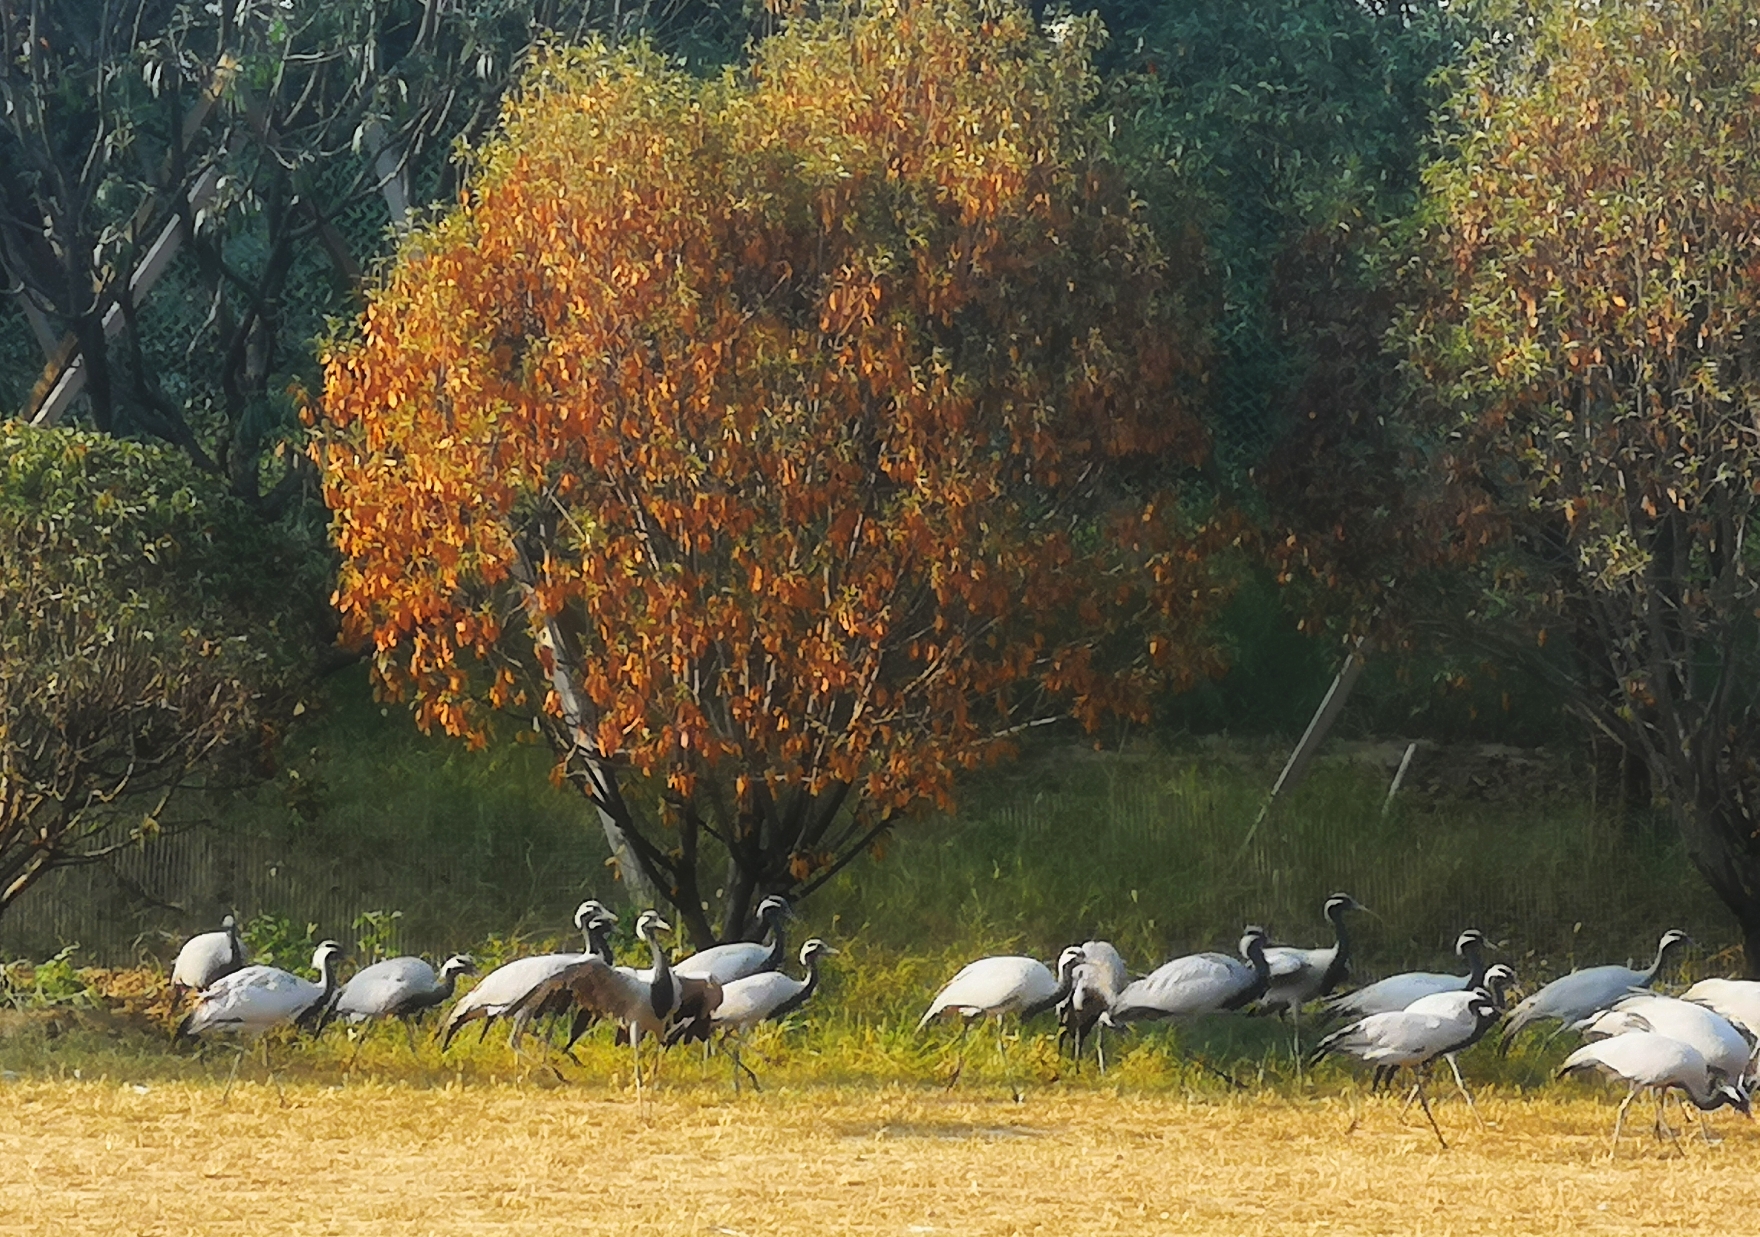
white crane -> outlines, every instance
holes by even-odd
[[[1484,1035],[1499,1015],[1490,993],[1480,988],[1454,997],[1436,993],[1436,1000],[1448,1006],[1433,1012],[1404,1010],[1374,1014],[1323,1038],[1310,1058],[1310,1065],[1337,1051],[1351,1055],[1375,1066],[1412,1069],[1416,1081],[1407,1102],[1414,1096],[1419,1102],[1441,1146],[1447,1146],[1427,1102],[1423,1086],[1430,1067],[1437,1058],[1466,1049]]]
[[[1557,1073],[1559,1077],[1594,1071],[1604,1072],[1630,1084],[1628,1094],[1619,1106],[1608,1157],[1615,1156],[1626,1111],[1640,1091],[1649,1090],[1657,1096],[1656,1135],[1659,1141],[1665,1131],[1673,1139],[1676,1133],[1666,1124],[1663,1108],[1668,1090],[1680,1090],[1702,1113],[1727,1105],[1751,1117],[1749,1097],[1740,1088],[1718,1080],[1703,1056],[1689,1044],[1655,1032],[1636,1032],[1586,1044],[1569,1055]]]
[[[1238,946],[1246,962],[1215,951],[1189,955],[1172,960],[1147,976],[1128,985],[1100,1021],[1112,1026],[1135,1021],[1184,1017],[1243,1008],[1263,994],[1270,979],[1264,930],[1256,926],[1247,926]]]
[[[1079,946],[1084,959],[1073,970],[1070,995],[1057,1007],[1062,1035],[1072,1039],[1075,1059],[1078,1070],[1086,1038],[1090,1033],[1094,1035],[1098,1068],[1101,1075],[1105,1073],[1101,1018],[1113,1005],[1130,982],[1129,972],[1118,950],[1108,941],[1092,940]]]
[[[524,999],[527,1004],[542,1006],[563,993],[576,1008],[591,1017],[611,1017],[627,1029],[631,1043],[638,1100],[642,1093],[640,1046],[643,1035],[654,1037],[663,1049],[668,1032],[684,1018],[709,1021],[720,1004],[722,989],[714,980],[676,979],[656,935],[672,928],[655,911],[645,910],[637,920],[636,936],[650,946],[653,978],[644,980],[635,970],[609,965],[604,959],[591,955],[578,959],[538,985]],[[585,1024],[577,1017],[577,1032]]]
[[[486,1034],[489,1023],[512,1012],[516,1007],[525,1008],[524,1018],[515,1026],[516,1034],[539,1010],[525,1007],[526,998],[539,986],[563,969],[587,955],[575,953],[551,953],[516,959],[490,972],[455,1004],[442,1027],[441,1052],[445,1051],[458,1030],[471,1021],[480,1020],[484,1025],[479,1037]],[[583,933],[587,954],[602,948],[609,954],[609,946],[604,934],[616,920],[615,916],[594,899],[580,903],[574,917],[575,926]]]
[[[174,1011],[185,992],[205,990],[219,979],[244,967],[248,959],[241,942],[235,915],[227,914],[222,920],[220,930],[197,935],[189,939],[180,949],[171,972],[172,1006]]]
[[[1324,948],[1307,949],[1279,946],[1265,948],[1270,981],[1259,1001],[1261,1009],[1290,1015],[1294,1028],[1296,1052],[1300,1054],[1300,1012],[1303,1006],[1332,992],[1348,976],[1350,944],[1344,918],[1346,913],[1365,909],[1348,894],[1338,893],[1330,896],[1323,905],[1323,916],[1334,926],[1335,944]]]
[[[1745,1080],[1752,1057],[1752,1045],[1730,1021],[1716,1011],[1693,1002],[1652,993],[1631,994],[1618,1001],[1611,1007],[1573,1025],[1590,1042],[1632,1033],[1656,1032],[1688,1044],[1700,1053],[1720,1081],[1738,1084]]]
[[[317,946],[311,962],[321,979],[316,983],[269,965],[252,965],[225,976],[197,995],[194,1007],[181,1023],[175,1038],[200,1036],[213,1033],[232,1033],[241,1037],[239,1056],[234,1062],[222,1099],[228,1095],[247,1046],[242,1040],[281,1025],[308,1026],[322,1018],[336,990],[335,963],[342,953],[339,943],[327,939]],[[272,1083],[275,1077],[269,1067],[267,1040],[263,1040],[264,1064]]]
[[[1437,992],[1466,991],[1482,986],[1486,972],[1484,952],[1487,943],[1478,929],[1467,929],[1456,938],[1455,953],[1469,964],[1469,973],[1464,976],[1441,973],[1421,972],[1400,973],[1333,998],[1326,1003],[1327,1015],[1355,1021],[1373,1014],[1402,1010],[1416,1000]]]
[[[1502,964],[1495,964],[1486,969],[1483,984],[1470,992],[1441,992],[1422,997],[1407,1006],[1405,1012],[1443,1014],[1457,1017],[1474,991],[1489,995],[1499,1015],[1507,1008],[1506,992],[1516,979],[1512,969]],[[1476,1119],[1483,1126],[1484,1122],[1471,1092],[1466,1086],[1459,1070],[1458,1057],[1462,1049],[1454,1049],[1443,1054],[1459,1091],[1466,1100]],[[1378,1085],[1385,1080],[1381,1070],[1386,1069],[1388,1078],[1394,1072],[1392,1068],[1382,1067],[1376,1071]]]
[[[1683,998],[1714,1010],[1745,1031],[1752,1038],[1760,1039],[1760,981],[1711,978],[1696,982],[1683,994]]]
[[[919,1033],[935,1018],[951,1013],[960,1017],[959,1059],[947,1085],[954,1086],[963,1071],[965,1040],[973,1022],[987,1018],[996,1021],[999,1050],[1006,1068],[1008,1063],[1003,1035],[1003,1019],[1013,1013],[1021,1022],[1053,1008],[1069,995],[1074,969],[1084,957],[1079,946],[1065,948],[1058,960],[1055,973],[1036,959],[1022,956],[991,956],[967,964],[939,991],[917,1025]]]
[[[412,1055],[416,1054],[413,1020],[452,997],[459,974],[475,973],[475,963],[468,954],[448,957],[437,971],[423,958],[408,956],[386,959],[362,969],[343,985],[334,1004],[332,1015],[354,1025],[390,1016],[403,1022]],[[364,1038],[357,1043],[356,1056]]]
[[[1655,979],[1669,954],[1681,945],[1690,943],[1690,937],[1681,930],[1670,930],[1661,936],[1652,966],[1642,971],[1619,965],[1605,965],[1572,972],[1546,985],[1516,1006],[1501,1037],[1500,1051],[1506,1051],[1522,1030],[1540,1021],[1559,1020],[1560,1030],[1610,1006],[1634,988],[1647,988]]]
[[[763,1022],[779,1020],[802,1007],[815,991],[819,982],[819,959],[838,953],[820,938],[811,938],[802,946],[799,961],[806,971],[805,977],[797,980],[778,970],[765,971],[735,980],[723,986],[720,1005],[712,1015],[712,1026],[723,1031],[723,1043],[728,1049],[734,1068],[733,1078],[736,1091],[739,1087],[739,1072],[743,1070],[755,1088],[759,1088],[758,1078],[741,1059],[739,1047],[744,1035]]]
[[[681,978],[712,979],[725,986],[737,980],[760,973],[778,970],[787,958],[784,921],[792,912],[785,898],[773,894],[762,901],[756,911],[757,922],[767,928],[773,942],[768,946],[758,942],[741,941],[710,947],[673,964],[673,973]]]

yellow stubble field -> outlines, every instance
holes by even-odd
[[[405,1083],[330,1085],[241,1083],[224,1104],[217,1084],[15,1081],[0,1085],[0,1233],[213,1234],[776,1234],[1243,1233],[1485,1234],[1760,1233],[1760,1130],[1726,1113],[1718,1115],[1719,1146],[1683,1137],[1681,1151],[1653,1140],[1646,1106],[1613,1164],[1604,1158],[1614,1105],[1583,1097],[1482,1100],[1491,1127],[1481,1131],[1458,1103],[1437,1107],[1451,1146],[1442,1151],[1420,1116],[1402,1125],[1396,1102],[1339,1096],[1310,1100],[1271,1095],[1215,1099],[1043,1090],[1016,1104],[1006,1094],[906,1088],[829,1088],[738,1096],[701,1086],[662,1092],[642,1107],[620,1091],[487,1085],[422,1088]]]

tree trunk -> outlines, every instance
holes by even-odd
[[[1676,813],[1690,857],[1705,880],[1735,919],[1742,932],[1744,944],[1744,973],[1751,978],[1760,978],[1760,839],[1756,839],[1756,826],[1737,793],[1717,794],[1715,788],[1705,787],[1699,796],[1676,798]]]

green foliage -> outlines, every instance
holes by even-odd
[[[370,910],[357,915],[352,924],[356,937],[356,956],[368,964],[396,954],[401,940],[400,920],[404,917],[402,911]]]
[[[276,572],[278,546],[268,526],[243,518],[241,508],[178,454],[105,436],[3,424],[0,433],[0,912],[48,870],[157,833],[176,792],[224,767],[227,755],[273,720],[277,687],[293,673],[308,639],[288,585],[298,571]]]
[[[72,957],[79,949],[78,944],[70,944],[42,963],[19,961],[0,965],[0,1004],[20,1010],[33,1010],[60,1007],[90,1007],[95,1003],[96,993],[86,977],[73,965]]]
[[[309,971],[309,963],[319,939],[318,924],[309,922],[299,925],[294,919],[269,913],[259,913],[246,920],[239,928],[240,939],[253,963],[274,966],[296,972]]]

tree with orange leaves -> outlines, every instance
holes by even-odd
[[[316,450],[343,562],[337,600],[350,633],[373,641],[381,690],[412,701],[417,722],[482,744],[497,711],[543,730],[559,755],[558,772],[591,798],[625,871],[638,866],[702,944],[713,938],[709,893],[720,895],[721,935],[739,934],[763,893],[808,894],[881,839],[907,809],[947,802],[956,773],[1004,751],[1025,726],[1146,715],[1153,691],[1215,672],[1221,657],[1206,628],[1228,589],[1217,555],[1229,533],[1168,486],[1206,450],[1191,394],[1203,375],[1205,337],[1181,304],[1182,268],[1154,242],[1111,162],[1103,122],[1090,118],[1092,28],[1076,22],[1047,39],[1024,9],[954,0],[895,0],[788,23],[740,71],[698,81],[646,49],[583,48],[542,58],[475,162],[460,206],[407,239],[353,335],[328,347]]]

